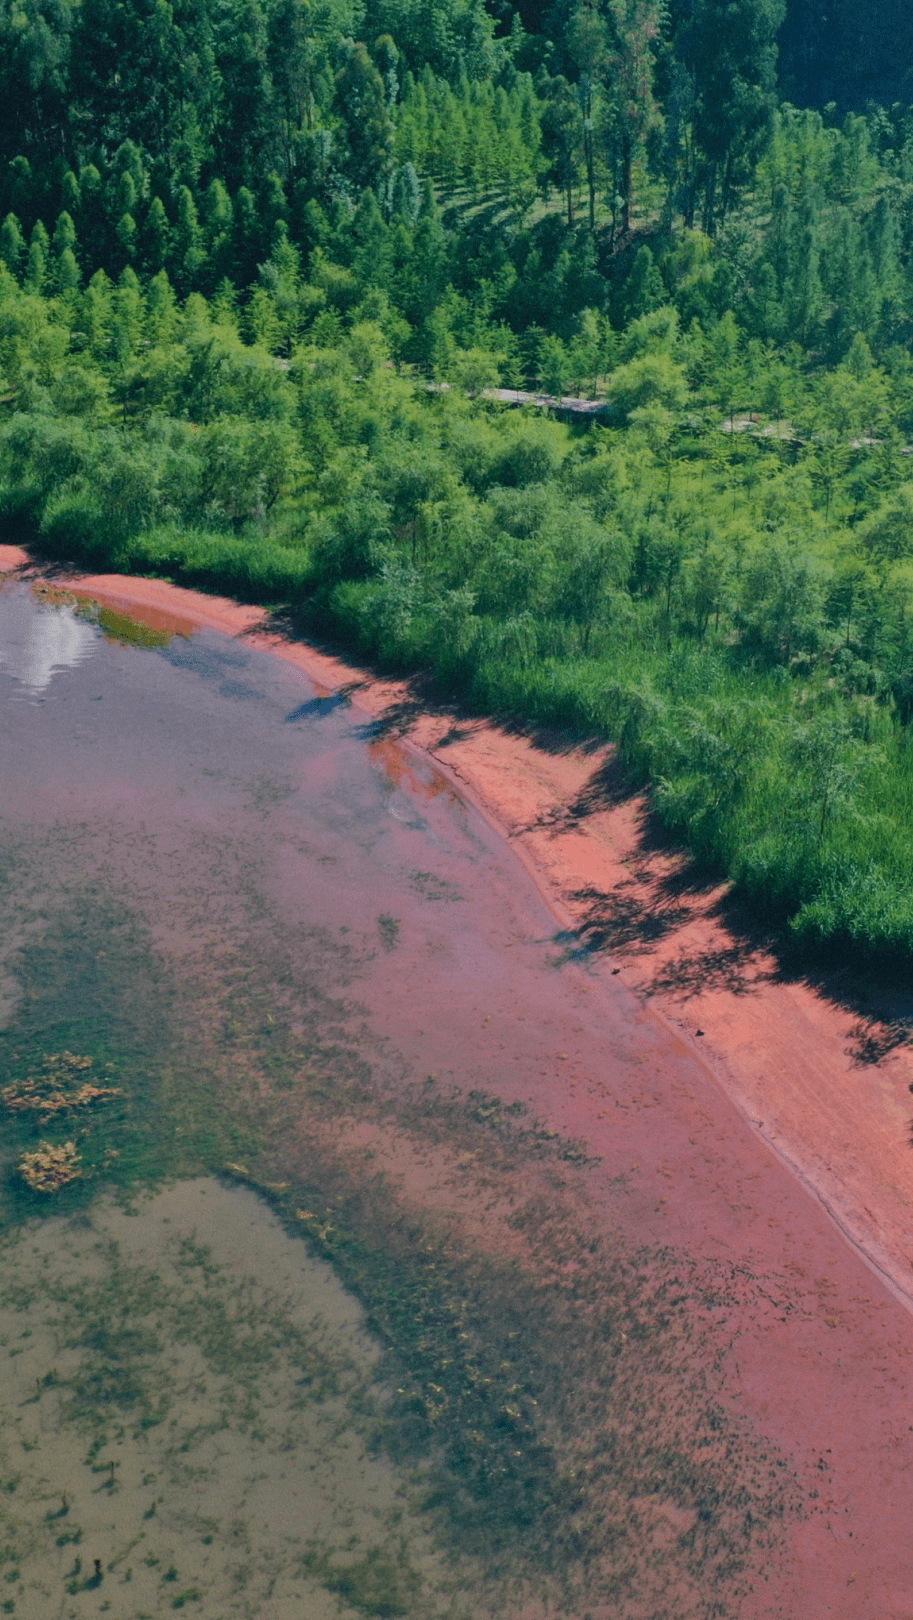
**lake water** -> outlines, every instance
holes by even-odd
[[[688,1305],[660,1203],[639,1188],[610,1120],[598,1151],[619,1156],[605,1173],[587,1168],[596,1151],[573,1136],[578,1088],[640,1098],[660,1047],[630,996],[587,977],[512,851],[438,774],[360,712],[242,638],[178,630],[13,583],[0,590],[0,1050],[7,1101],[0,1119],[0,1353],[9,1363],[0,1415],[0,1613],[141,1618],[183,1607],[205,1617],[552,1615],[697,1616],[711,1582],[723,1613],[734,1548],[783,1520],[785,1476],[736,1436],[724,1451],[730,1484],[718,1489],[720,1416],[697,1337],[682,1355]],[[79,1175],[56,1195],[29,1192],[20,1167],[69,1141]],[[607,1412],[627,1439],[606,1473],[603,1434]],[[702,1493],[713,1488],[715,1528],[692,1541]],[[87,1076],[105,1095],[82,1105],[72,1098]],[[656,1479],[657,1436],[678,1461]],[[600,1238],[584,1231],[594,1199]]]

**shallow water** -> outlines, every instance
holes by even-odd
[[[555,1076],[558,1108],[577,1057],[560,1051],[570,1034],[633,1051],[639,1044],[588,1015],[586,975],[568,967],[553,919],[501,839],[436,775],[345,703],[320,697],[297,671],[240,641],[206,631],[153,648],[121,644],[64,605],[44,605],[18,585],[0,595],[7,652],[0,673],[5,722],[0,740],[0,777],[8,874],[5,926],[7,964],[26,941],[33,952],[67,938],[63,1005],[45,1008],[51,1047],[85,1041],[93,1020],[96,1046],[116,995],[118,1025],[141,1022],[149,974],[162,978],[130,1047],[139,1050],[169,1003],[193,975],[202,974],[219,994],[277,996],[290,1027],[312,1041],[345,1041],[350,1059],[371,1065],[373,1081],[435,1076],[468,1088],[488,1085],[495,1065],[502,1091],[547,1071]],[[119,984],[102,935],[113,927],[122,958],[131,934],[133,983]],[[47,960],[30,994],[48,997],[54,970]],[[218,1035],[225,1057],[234,1037],[228,1017]]]
[[[200,1435],[192,1434],[193,1376],[211,1384],[168,1303],[146,1380],[120,1362],[105,1337],[79,1387],[91,1408],[108,1403],[119,1429],[99,1452],[134,1519],[143,1493],[138,1445],[160,1446],[165,1419],[142,1438],[176,1350],[186,1465],[166,1487],[174,1579],[145,1564],[149,1596],[122,1614],[165,1613],[179,1578],[204,1614],[296,1615],[291,1574],[309,1582],[303,1611],[384,1614],[590,1615],[593,1620],[658,1620],[740,1612],[742,1568],[768,1556],[799,1497],[776,1449],[726,1413],[732,1302],[754,1294],[738,1210],[717,1188],[713,1089],[680,1043],[649,1021],[628,992],[574,960],[537,891],[509,848],[439,775],[344,700],[319,693],[299,672],[242,639],[99,611],[13,585],[0,593],[0,1008],[0,1063],[20,1096],[55,1072],[52,1054],[75,1053],[116,1096],[46,1123],[27,1110],[0,1115],[0,1208],[11,1235],[4,1263],[23,1268],[24,1299],[45,1266],[66,1317],[61,1255],[80,1277],[100,1241],[121,1256],[82,1298],[90,1315],[107,1287],[128,1340],[140,1312],[136,1283],[154,1250],[162,1277],[175,1267],[154,1198],[121,1217],[118,1204],[161,1186],[206,1188],[230,1235],[249,1215],[251,1197],[204,1179],[218,1172],[261,1187],[284,1222],[334,1265],[340,1302],[357,1295],[364,1316],[352,1318],[354,1372],[336,1424],[294,1438],[288,1465],[301,1481],[319,1458],[322,1542],[297,1509],[277,1540],[263,1526],[277,1508],[275,1460],[289,1383],[284,1361],[258,1444],[266,1481],[239,1473],[244,1427],[213,1430],[212,1394],[200,1391]],[[31,1252],[24,1246],[50,1200],[26,1191],[16,1165],[39,1141],[72,1139],[82,1175],[58,1196]],[[102,1550],[48,1578],[67,1615],[94,1612],[109,1596],[107,1560],[126,1519]],[[277,1297],[296,1264],[306,1294],[310,1251],[276,1225],[258,1260],[258,1286]],[[209,1545],[184,1536],[180,1493],[196,1480],[221,1528]],[[63,1386],[35,1392],[76,1459],[78,1415]],[[29,1488],[39,1507],[57,1491],[54,1451]],[[42,1356],[27,1362],[30,1379],[54,1370],[53,1322],[45,1319]],[[180,1320],[200,1309],[213,1286],[199,1267]],[[695,1162],[673,1183],[666,1160],[691,1141]],[[4,1444],[11,1445],[22,1408],[7,1407]],[[701,1259],[675,1249],[682,1220]],[[92,1556],[103,1559],[103,1585],[88,1585]],[[235,1556],[225,1527],[253,1552]],[[242,1366],[232,1396],[244,1411]]]
[[[3,1546],[0,1579],[22,1617],[161,1614],[185,1607],[201,1616],[331,1617],[340,1613],[333,1582],[371,1577],[397,1613],[396,1593],[423,1588],[422,1607],[433,1613],[443,1573],[413,1525],[402,1528],[408,1504],[397,1472],[365,1447],[381,1391],[374,1382],[378,1351],[364,1331],[362,1314],[326,1264],[307,1255],[253,1193],[205,1178],[179,1183],[126,1211],[102,1199],[87,1217],[28,1225],[0,1247],[0,1361],[3,1395],[0,1429]]]
[[[550,918],[530,887],[520,922],[508,901],[517,875],[496,837],[440,780],[382,737],[347,703],[325,699],[275,658],[214,633],[131,635],[130,620],[17,585],[0,593],[0,729],[2,1056],[6,1083],[45,1076],[61,1051],[92,1059],[89,1076],[119,1093],[92,1114],[0,1115],[1,1205],[9,1235],[0,1259],[1,1332],[9,1362],[0,1430],[6,1572],[17,1614],[92,1613],[113,1602],[123,1615],[160,1614],[178,1601],[205,1615],[307,1614],[484,1612],[480,1587],[433,1551],[433,1525],[414,1518],[425,1463],[414,1455],[395,1465],[365,1449],[390,1400],[359,1305],[250,1192],[199,1175],[242,1160],[264,1179],[291,1132],[302,1160],[301,1130],[349,1130],[358,1094],[386,1097],[435,1068],[469,1088],[488,1079],[462,1041],[466,1016],[485,1019],[502,948],[550,953]],[[317,1396],[298,1413],[288,1351],[266,1366],[208,1364],[205,1334],[220,1290],[224,1309],[256,1314],[260,1336],[269,1299],[280,1341],[299,1338],[320,1366]],[[24,1151],[71,1139],[82,1174],[55,1202],[27,1195],[16,1168]],[[470,892],[487,896],[489,932],[479,932]],[[332,1333],[307,1327],[315,1311],[336,1318]],[[307,1086],[326,1104],[308,1127]],[[212,1253],[185,1264],[189,1242]],[[164,1175],[172,1190],[145,1195]],[[126,1215],[115,1200],[139,1198]]]

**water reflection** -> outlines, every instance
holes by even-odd
[[[31,698],[40,697],[49,687],[58,671],[76,666],[92,655],[97,639],[95,629],[91,624],[77,617],[72,607],[66,604],[37,606],[26,593],[14,591],[0,593],[0,667],[14,678]]]

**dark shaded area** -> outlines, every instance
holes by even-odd
[[[659,906],[617,890],[608,894],[591,887],[571,892],[571,899],[586,907],[583,921],[576,931],[576,938],[583,952],[590,953],[614,950],[648,948],[689,918],[688,907]],[[582,954],[579,949],[571,955]]]
[[[421,714],[429,712],[426,706],[418,699],[409,697],[401,701],[391,704],[383,715],[358,725],[355,732],[359,739],[368,742],[378,742],[399,737],[417,721]]]
[[[685,1000],[707,989],[722,989],[737,995],[747,994],[755,984],[769,975],[754,974],[750,979],[746,977],[746,969],[755,949],[750,944],[736,944],[731,947],[675,960],[652,979],[650,986],[651,993],[670,992]]]
[[[296,723],[307,719],[318,718],[331,713],[338,708],[349,707],[350,699],[344,692],[338,692],[325,697],[318,697],[304,702],[285,717],[285,723]]]
[[[908,981],[899,975],[862,971],[824,959],[817,961],[785,931],[773,928],[730,888],[720,889],[720,875],[686,854],[647,801],[640,816],[637,856],[630,864],[631,876],[608,892],[591,886],[570,892],[569,899],[584,910],[578,926],[555,936],[563,962],[585,960],[588,956],[624,953],[629,959],[648,954],[652,946],[692,920],[693,902],[720,892],[704,914],[722,925],[732,940],[732,944],[671,958],[645,986],[647,995],[669,993],[685,1001],[708,990],[724,990],[738,996],[748,995],[763,982],[806,983],[833,1005],[855,1014],[850,1053],[856,1066],[873,1067],[913,1040],[913,1006]],[[595,772],[575,799],[539,825],[563,830],[597,813],[611,810],[644,794],[644,789],[614,755]],[[658,853],[675,862],[671,870],[658,875],[645,863]]]
[[[886,106],[913,98],[913,10],[907,0],[874,0],[865,8],[849,0],[791,0],[779,37],[780,51],[779,81],[782,95],[795,104],[822,107],[833,101],[841,111],[864,110],[869,101]]]
[[[884,1020],[872,1015],[860,1017],[852,1032],[854,1058],[857,1064],[868,1066],[877,1064],[899,1048],[910,1043],[913,1032],[913,1011],[907,1017]]]

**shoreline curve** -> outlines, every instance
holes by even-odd
[[[320,695],[343,693],[375,724],[375,761],[394,776],[429,767],[508,844],[562,929],[570,960],[579,959],[601,992],[618,979],[616,1003],[654,1067],[626,1070],[634,1088],[605,1115],[589,1086],[539,1087],[532,1105],[571,1136],[638,1172],[627,1217],[644,1241],[683,1241],[688,1252],[732,1273],[729,1350],[720,1399],[788,1458],[807,1508],[787,1533],[783,1561],[752,1570],[741,1620],[801,1620],[826,1613],[840,1620],[910,1620],[913,1610],[913,1553],[908,1548],[905,1481],[913,1460],[913,1360],[904,1212],[913,1202],[913,1157],[907,1144],[911,1056],[902,1040],[904,1008],[878,1004],[873,983],[864,1028],[847,984],[787,979],[767,946],[732,918],[725,888],[700,882],[683,853],[657,835],[646,800],[617,781],[611,747],[516,733],[429,703],[409,681],[380,679],[334,656],[271,631],[267,612],[156,580],[42,567],[17,548],[0,546],[0,577],[51,584],[124,612],[150,628],[188,635],[198,628],[226,633],[301,669]],[[600,1194],[580,1218],[602,1220]]]
[[[734,1104],[745,1125],[817,1202],[843,1238],[909,1313],[913,1306],[913,1148],[903,1100],[913,1089],[913,1047],[891,1037],[913,1009],[897,1005],[896,994],[879,1000],[877,984],[860,987],[856,1000],[869,1000],[868,1020],[838,1003],[840,986],[785,980],[765,943],[741,942],[726,922],[726,886],[707,887],[683,906],[668,899],[687,879],[688,856],[673,847],[643,850],[643,828],[650,811],[642,794],[600,804],[593,780],[611,771],[612,745],[591,750],[559,740],[553,751],[484,719],[454,723],[454,712],[411,702],[409,679],[381,678],[333,655],[270,631],[268,611],[155,579],[44,568],[19,547],[0,545],[0,573],[47,579],[179,634],[205,628],[241,638],[302,670],[327,695],[342,691],[382,728],[386,739],[429,764],[508,843],[564,931],[579,938],[582,953],[603,959],[659,1023],[688,1046],[692,1057]],[[871,1060],[846,1049],[852,1039],[887,1049]],[[840,1164],[842,1146],[856,1165]]]

